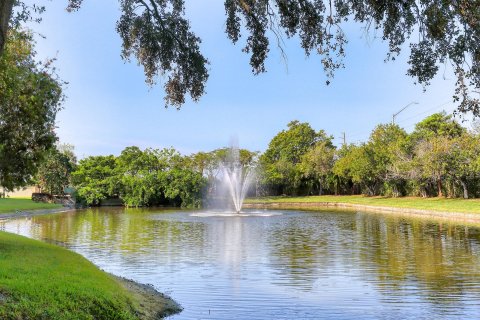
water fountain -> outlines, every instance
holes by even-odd
[[[233,205],[236,213],[240,213],[243,202],[247,194],[250,185],[254,177],[255,170],[252,167],[243,165],[240,160],[240,152],[238,147],[232,144],[225,162],[221,164],[222,179],[225,186],[228,190],[228,194]]]
[[[240,152],[237,142],[233,141],[225,156],[222,151],[220,158],[224,159],[214,168],[216,173],[213,182],[213,187],[208,199],[208,206],[207,210],[191,213],[190,216],[205,218],[233,217],[237,218],[242,217],[269,217],[282,215],[284,213],[261,210],[247,210],[247,212],[242,212],[242,205],[256,174],[256,167],[253,163],[246,164],[241,162]]]

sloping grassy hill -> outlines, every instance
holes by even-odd
[[[81,256],[66,249],[13,234],[0,232],[0,319],[54,319],[58,320],[87,319],[114,319],[118,320],[129,319],[157,319],[156,315],[146,315],[142,309],[143,301],[138,299],[139,295],[126,290],[124,286],[112,276],[100,270],[90,262]]]

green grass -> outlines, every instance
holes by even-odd
[[[59,319],[138,319],[134,310],[135,301],[130,297],[128,292],[112,277],[99,269],[83,257],[66,249],[16,235],[0,232],[0,319]]]
[[[47,203],[39,202],[35,202],[30,199],[22,198],[0,198],[0,214],[5,213],[13,213],[17,210],[21,211],[25,211],[43,209],[51,209],[58,208],[62,207],[62,205]]]
[[[299,202],[304,203],[327,202],[343,203],[367,205],[403,208],[420,209],[427,210],[451,212],[472,213],[480,213],[480,199],[457,199],[435,198],[428,198],[406,197],[397,198],[379,197],[369,197],[354,195],[356,196],[319,196],[297,197],[270,197],[246,199],[245,203],[280,203]]]

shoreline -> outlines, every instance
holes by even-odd
[[[29,210],[22,211],[24,210],[20,210],[17,212],[5,213],[1,213],[0,216],[0,221],[4,220],[8,220],[18,218],[26,218],[34,216],[53,214],[69,212],[79,210],[75,208],[64,207],[60,207],[62,208],[47,209]]]
[[[143,284],[124,277],[109,273],[102,270],[104,272],[116,281],[131,294],[132,298],[138,302],[137,310],[139,319],[146,320],[158,320],[181,312],[183,309],[180,304],[167,295],[157,290],[152,286],[147,284]],[[32,210],[0,214],[0,222],[7,220],[11,220],[19,218],[26,218],[43,215],[63,213],[76,211],[77,209],[73,208],[63,207],[61,208]],[[0,306],[1,304],[1,294],[0,296]],[[72,251],[67,248],[67,250]]]
[[[474,223],[480,223],[480,214],[474,213],[453,212],[429,210],[424,209],[404,208],[357,204],[337,202],[285,202],[268,202],[244,203],[242,208],[253,209],[282,209],[286,210],[305,209],[322,209],[331,208],[352,211],[362,211],[374,213],[379,213],[397,215],[406,215],[416,217],[440,219],[444,219],[454,221],[460,221]]]
[[[145,320],[155,320],[164,318],[181,312],[184,309],[177,302],[167,295],[158,291],[151,285],[139,283],[130,279],[112,274],[108,273],[110,275],[122,286],[135,297],[139,304],[139,318]]]

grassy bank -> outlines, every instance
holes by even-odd
[[[0,198],[0,214],[5,213],[10,213],[18,211],[16,210],[22,211],[26,211],[44,209],[53,209],[62,207],[61,205],[48,203],[39,202],[35,202],[30,199],[20,198]]]
[[[159,306],[150,310],[142,310],[143,301],[140,294],[127,290],[127,286],[112,276],[100,270],[82,256],[63,248],[4,232],[0,232],[0,319],[130,319],[154,319],[159,312]]]
[[[327,203],[341,203],[388,207],[401,208],[417,209],[448,212],[471,213],[480,213],[480,199],[457,199],[435,198],[428,198],[406,197],[397,198],[377,197],[356,196],[319,196],[297,197],[272,197],[254,198],[246,199],[244,203]]]

